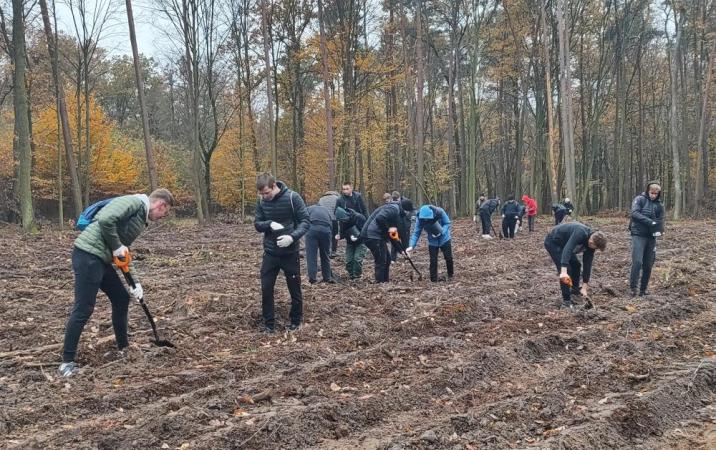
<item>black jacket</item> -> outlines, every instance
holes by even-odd
[[[361,236],[362,240],[371,239],[386,240],[390,240],[388,233],[388,229],[392,227],[397,227],[401,240],[406,239],[407,233],[404,224],[404,212],[397,203],[389,203],[376,208],[366,221],[361,231]]]
[[[564,201],[566,202],[562,202],[562,204],[567,211],[567,215],[571,215],[574,209],[574,207],[571,201]]]
[[[486,212],[492,215],[499,205],[499,203],[497,199],[488,199],[490,200],[486,200],[483,204],[479,206],[479,211],[482,212]]]
[[[506,221],[513,221],[518,219],[520,215],[520,208],[518,203],[514,200],[508,200],[503,206],[501,212],[505,217]]]
[[[561,257],[560,261],[561,267],[569,267],[569,262],[573,255],[583,252],[583,278],[584,282],[589,282],[592,266],[594,254],[595,250],[588,247],[588,241],[593,232],[590,228],[577,221],[557,225],[551,230],[546,239],[557,245],[561,250]]]
[[[256,230],[264,233],[263,247],[266,253],[273,256],[282,256],[291,254],[299,250],[299,240],[308,230],[310,226],[310,221],[308,212],[304,202],[300,195],[287,188],[283,182],[277,181],[276,183],[280,191],[272,200],[268,201],[261,199],[257,202],[254,225]],[[283,248],[277,246],[276,238],[284,234],[290,234],[294,241],[290,246]],[[269,224],[273,221],[279,223],[286,228],[277,232],[272,231]]]
[[[354,191],[350,197],[343,194],[342,193],[340,197],[337,202],[337,206],[340,206],[345,209],[352,209],[357,212],[367,217],[367,210],[364,203],[362,196],[358,191]]]
[[[366,222],[365,216],[351,209],[347,209],[346,211],[350,218],[346,221],[339,221],[339,225],[340,229],[339,234],[342,239],[349,239],[349,230],[354,226],[360,232],[363,228]],[[349,244],[354,242],[349,240]]]
[[[647,190],[636,197],[633,201],[630,216],[631,218],[629,228],[631,235],[646,237],[652,237],[654,232],[663,232],[664,220],[664,209],[660,199],[661,191],[656,199],[652,201],[649,196],[647,186]]]

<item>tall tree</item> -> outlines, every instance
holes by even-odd
[[[125,0],[126,9],[130,40],[131,43],[137,89],[137,93],[142,121],[144,143],[147,162],[150,186],[151,190],[155,190],[158,186],[158,180],[151,139],[144,97],[144,83],[141,71],[138,48],[135,30],[133,13],[131,0]]]
[[[29,106],[26,85],[27,58],[25,41],[24,0],[12,0],[13,14],[12,46],[14,67],[13,77],[14,81],[14,94],[13,101],[15,121],[13,146],[19,160],[17,194],[20,204],[21,221],[23,230],[27,232],[35,230],[35,223],[31,184],[32,156],[30,141]]]
[[[332,107],[330,87],[330,80],[328,66],[328,55],[326,45],[326,37],[323,13],[323,4],[322,0],[317,0],[318,6],[318,16],[320,39],[321,63],[322,68],[323,88],[326,128],[327,161],[329,178],[328,187],[330,189],[335,188],[337,184],[336,178],[334,140]]]
[[[564,148],[564,163],[566,171],[567,191],[567,195],[573,199],[577,200],[576,191],[575,154],[574,141],[574,122],[572,110],[572,105],[570,41],[569,30],[565,17],[565,12],[569,12],[566,0],[562,0],[556,9],[557,20],[558,24],[559,46],[560,76],[560,89],[562,124],[561,135]]]

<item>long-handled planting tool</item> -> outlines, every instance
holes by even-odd
[[[393,232],[390,232],[389,235],[392,241],[393,241],[393,245],[396,245],[401,254],[407,259],[414,270],[417,274],[419,280],[422,280],[422,275],[415,265],[412,260],[404,249],[398,233],[397,231]],[[411,274],[411,281],[412,279],[412,272]]]
[[[142,297],[137,299],[150,323],[154,336],[154,344],[160,347],[166,347],[175,348],[175,345],[169,341],[160,339],[157,330],[155,322],[152,315],[144,301],[143,295]],[[115,256],[113,260],[115,264],[122,272],[129,286],[135,289],[136,284],[129,270],[129,264],[131,260],[131,256],[127,252],[127,257],[122,260]]]

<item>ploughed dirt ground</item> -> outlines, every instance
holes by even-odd
[[[114,346],[108,299],[102,295],[82,336],[79,357],[82,371],[67,380],[56,376],[64,327],[74,297],[70,253],[75,233],[51,231],[27,238],[11,227],[0,228],[0,414],[0,448],[269,448],[368,449],[639,448],[716,448],[716,268],[714,227],[704,220],[671,223],[659,245],[649,299],[632,299],[628,297],[629,243],[624,218],[590,218],[585,221],[609,233],[608,252],[596,255],[592,286],[594,309],[571,312],[555,308],[560,300],[555,270],[542,245],[549,218],[543,217],[535,234],[519,233],[515,240],[481,240],[470,221],[457,221],[453,241],[457,276],[450,283],[410,282],[408,263],[393,265],[390,284],[377,285],[367,282],[309,285],[304,273],[305,326],[293,334],[282,330],[288,314],[288,296],[282,276],[276,286],[281,331],[271,336],[258,333],[260,238],[251,225],[216,224],[202,229],[184,221],[169,222],[148,230],[134,246],[138,273],[162,337],[176,343],[177,349],[153,347],[147,319],[135,302],[130,307],[131,350],[126,359],[112,360],[102,356]],[[424,236],[414,259],[427,278],[427,251]],[[338,275],[345,275],[341,255],[334,262]],[[372,260],[367,259],[365,274],[372,280]]]

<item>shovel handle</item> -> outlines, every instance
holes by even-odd
[[[127,250],[126,257],[121,259],[117,256],[113,256],[113,262],[124,274],[129,273],[129,266],[132,259],[131,255],[132,254],[128,251]]]

